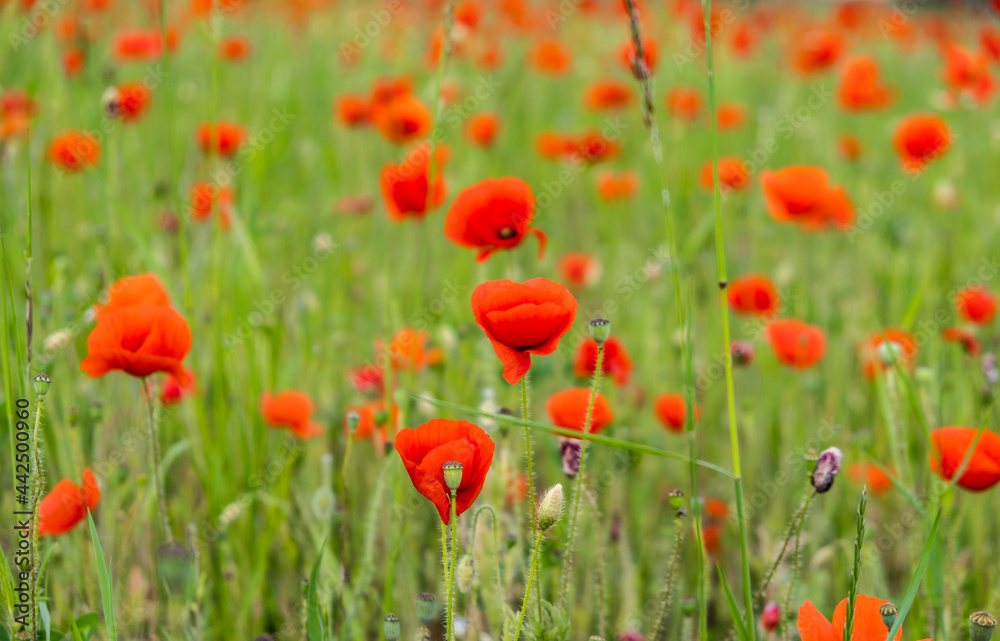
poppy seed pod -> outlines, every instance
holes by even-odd
[[[879,344],[877,350],[879,358],[885,366],[892,366],[899,362],[903,354],[903,347],[898,343],[890,340],[886,340]]]
[[[821,453],[816,463],[816,467],[813,471],[811,481],[813,486],[818,493],[825,493],[831,488],[840,469],[843,456],[841,450],[835,447],[831,447]]]
[[[891,630],[894,624],[898,614],[898,609],[893,603],[887,602],[880,607],[879,611],[887,630]]]
[[[476,572],[475,561],[471,555],[465,554],[459,561],[456,568],[456,583],[460,593],[464,594],[469,592],[475,582],[476,576]]]
[[[461,484],[463,471],[463,465],[455,461],[450,461],[443,464],[442,467],[445,483],[448,488],[452,493],[456,492]]]
[[[970,621],[969,625],[971,641],[990,641],[994,633],[997,621],[995,617],[984,611],[974,612],[970,617]]]
[[[680,511],[683,507],[683,502],[684,494],[680,489],[675,489],[670,492],[669,497],[669,502],[672,510],[676,512]]]
[[[360,414],[356,411],[351,411],[346,414],[346,420],[348,429],[350,434],[353,435],[355,432],[359,424],[361,419]]]
[[[590,336],[600,345],[603,345],[610,335],[611,327],[610,321],[598,318],[590,322],[589,327]]]
[[[416,597],[416,615],[422,626],[429,626],[435,619],[437,615],[436,606],[436,598],[433,594],[427,593],[419,593]]]
[[[44,373],[40,373],[33,378],[33,388],[36,395],[42,397],[46,395],[51,383],[51,378]]]
[[[385,616],[383,622],[383,630],[386,641],[396,641],[399,639],[401,632],[401,628],[398,616],[391,613]]]
[[[539,530],[546,531],[558,522],[561,515],[563,503],[563,489],[561,484],[556,484],[545,493],[540,502],[537,511]]]

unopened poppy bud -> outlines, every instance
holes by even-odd
[[[879,611],[887,630],[891,630],[894,624],[898,614],[898,609],[893,603],[887,602],[880,607]]]
[[[898,342],[887,340],[879,344],[877,352],[880,360],[887,366],[892,366],[899,362],[903,354],[903,348]]]
[[[680,604],[680,608],[683,615],[687,616],[691,616],[695,614],[696,608],[696,602],[691,598],[681,600]]]
[[[774,601],[769,601],[763,608],[761,620],[763,626],[766,631],[770,632],[776,629],[780,623],[781,616],[778,604]]]
[[[33,378],[33,388],[36,395],[41,397],[46,395],[49,389],[51,382],[51,378],[44,373],[40,373]]]
[[[537,510],[539,528],[543,531],[546,531],[558,522],[561,515],[563,503],[563,489],[561,484],[556,484],[545,493],[540,502]]]
[[[460,559],[456,568],[456,582],[460,593],[467,593],[471,588],[475,582],[476,574],[475,561],[471,555],[466,554]]]
[[[970,621],[969,625],[971,641],[990,641],[994,633],[997,621],[995,617],[984,611],[974,612],[970,617]]]
[[[683,502],[684,494],[680,489],[675,489],[670,492],[669,497],[669,502],[672,510],[676,512],[680,511],[683,507]]]
[[[419,593],[416,597],[416,615],[422,626],[428,626],[434,621],[437,615],[436,606],[436,599],[434,595],[430,593]]]
[[[731,344],[731,355],[733,364],[737,366],[746,366],[752,363],[755,353],[752,343],[744,341],[733,341]]]
[[[560,436],[559,438],[560,452],[564,474],[569,478],[576,478],[579,471],[582,446],[580,439]]]
[[[392,613],[385,615],[383,622],[383,630],[386,641],[398,641],[401,633],[401,628],[398,616]]]
[[[462,481],[463,471],[463,465],[455,461],[450,461],[443,464],[442,468],[446,486],[452,493],[456,493]]]
[[[346,415],[347,426],[350,434],[353,435],[355,432],[360,422],[360,414],[356,411],[349,411]]]
[[[811,475],[815,469],[817,464],[818,459],[818,455],[814,449],[810,448],[805,455],[806,468],[807,472]]]
[[[816,466],[813,472],[811,481],[813,486],[818,493],[825,493],[831,488],[840,469],[843,456],[841,450],[835,447],[831,447],[821,453],[817,461]]]
[[[104,92],[101,99],[102,110],[107,118],[118,118],[121,114],[121,97],[120,93],[116,87],[109,87]]]
[[[589,325],[590,336],[600,345],[603,345],[610,335],[611,324],[608,320],[599,318],[591,321]]]

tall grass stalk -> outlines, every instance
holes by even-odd
[[[37,406],[32,437],[31,451],[32,455],[30,511],[33,516],[31,527],[31,577],[30,596],[31,618],[31,639],[38,639],[38,622],[39,618],[38,599],[39,586],[41,575],[41,561],[39,553],[39,525],[38,508],[45,485],[45,476],[39,444],[39,435],[42,417],[44,413],[44,399],[40,394],[37,399]]]
[[[581,443],[578,472],[575,483],[573,502],[569,515],[568,538],[562,575],[559,600],[560,606],[564,608],[568,607],[567,598],[573,571],[575,550],[574,545],[578,522],[581,496],[585,490],[585,476],[586,442],[585,438]],[[588,406],[583,427],[583,433],[588,434],[591,429],[593,410],[600,383],[603,365],[604,345],[603,340],[599,346],[591,388]]]
[[[147,436],[150,442],[150,450],[152,465],[152,474],[157,502],[157,507],[167,544],[171,544],[175,541],[162,485],[161,472],[161,459],[158,423],[156,419],[154,389],[147,379],[141,379],[148,412],[148,427]]]
[[[738,431],[736,421],[736,410],[728,308],[725,296],[721,296],[720,301],[723,335],[723,349],[729,426],[733,466],[737,516],[739,525],[742,578],[745,607],[746,626],[750,641],[754,641],[756,633],[753,609],[753,592],[751,582],[748,538],[744,502]],[[724,230],[721,209],[721,193],[719,179],[715,78],[712,41],[711,0],[704,0],[705,47],[708,91],[708,106],[710,119],[711,157],[713,188],[713,206],[715,217],[715,238],[719,287],[723,295],[728,286],[726,267]]]
[[[851,641],[855,616],[855,610],[862,560],[861,556],[865,534],[865,516],[867,501],[867,487],[865,486],[862,491],[861,499],[857,511],[857,518],[856,537],[854,545],[854,556],[849,588],[849,592],[843,636],[843,641]]]

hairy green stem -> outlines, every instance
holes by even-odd
[[[155,415],[155,404],[153,387],[149,382],[148,378],[144,378],[142,382],[146,397],[148,412],[148,437],[150,441],[150,448],[152,463],[152,475],[161,523],[168,544],[175,541],[161,479],[161,459],[158,424]]]
[[[535,536],[530,568],[525,588],[525,594],[522,603],[519,619],[514,634],[513,641],[518,641],[528,607],[532,585],[536,577],[539,553],[544,532],[539,530]]]
[[[683,542],[683,530],[681,526],[681,513],[676,513],[674,521],[674,527],[675,531],[674,546],[668,568],[661,599],[660,610],[654,630],[653,641],[657,641],[663,637],[665,632],[667,613],[668,615],[676,571],[678,564],[681,546]]]

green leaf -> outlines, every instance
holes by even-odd
[[[2,562],[0,562],[0,600],[4,604],[4,609],[8,616],[12,616],[15,596],[13,585],[14,585],[13,576],[7,561],[7,556],[5,551],[0,545],[0,555],[2,555]]]
[[[323,622],[323,618],[319,603],[317,586],[319,577],[320,568],[326,543],[325,538],[320,548],[319,553],[311,571],[307,593],[307,641],[324,641],[325,636]]]
[[[930,560],[936,537],[939,527],[943,508],[939,507],[913,576],[908,587],[902,603],[898,609],[898,614],[894,624],[886,638],[893,639],[901,628],[904,620],[916,597],[921,582]]]
[[[92,543],[97,564],[99,584],[104,612],[105,623],[108,634],[109,641],[117,641],[116,628],[113,606],[113,588],[112,579],[107,567],[92,515],[88,508],[88,519]]]
[[[96,633],[100,618],[96,612],[92,612],[81,616],[74,621],[71,620],[74,634],[74,641],[89,641]]]
[[[717,569],[721,585],[723,586],[728,606],[740,641],[747,641],[749,636],[743,616],[740,612],[734,595],[720,565],[717,564]]]
[[[39,616],[42,622],[45,634],[45,641],[51,641],[51,618],[48,610],[47,605],[44,601],[38,602],[38,608]]]

